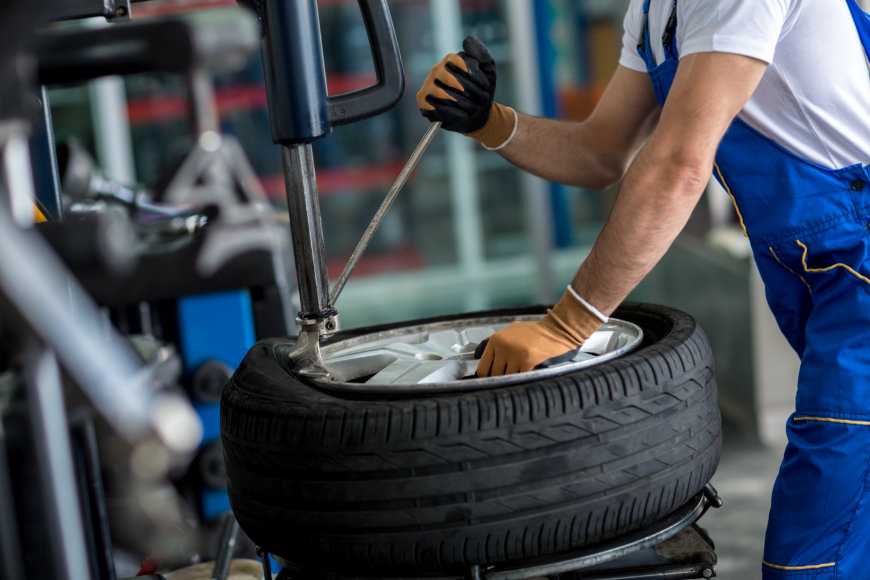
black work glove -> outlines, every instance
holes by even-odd
[[[469,36],[463,41],[463,51],[457,54],[451,52],[432,68],[417,96],[417,103],[424,117],[433,122],[441,122],[444,129],[465,134],[474,133],[484,128],[489,120],[491,110],[493,106],[497,79],[495,62],[485,45],[477,37]]]

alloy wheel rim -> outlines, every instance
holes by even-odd
[[[643,339],[643,331],[638,325],[623,320],[612,319],[591,336],[573,360],[550,368],[500,377],[477,378],[474,374],[478,361],[475,357],[476,346],[495,332],[513,322],[541,320],[541,315],[472,317],[398,328],[356,336],[331,343],[321,349],[329,379],[315,381],[328,389],[363,393],[406,394],[476,390],[543,379],[599,365],[630,353],[639,347]]]

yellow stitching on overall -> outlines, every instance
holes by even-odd
[[[864,421],[843,419],[811,416],[800,416],[793,419],[796,422],[823,422],[851,425],[864,426],[870,426],[870,421]]]
[[[714,164],[714,168],[716,172],[720,182],[730,197],[735,210],[737,214],[742,231],[747,238],[749,237],[743,216],[740,210],[735,196],[730,186],[726,180],[718,164]]]
[[[837,566],[835,562],[814,565],[800,566],[788,566],[773,564],[763,560],[763,565],[775,569],[789,571],[798,571],[815,570],[834,567]]]
[[[795,240],[795,243],[803,250],[802,261],[804,270],[809,273],[823,273],[830,272],[838,268],[842,268],[859,280],[869,285],[870,285],[870,278],[862,274],[849,265],[842,263],[838,263],[822,268],[811,268],[808,264],[808,246],[800,240]]]
[[[799,278],[808,290],[811,295],[812,293],[812,289],[805,277],[795,271],[784,263],[777,254],[772,246],[768,247],[770,253],[777,263],[789,272]]]

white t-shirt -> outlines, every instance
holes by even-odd
[[[870,164],[870,67],[846,0],[678,0],[677,46],[681,57],[700,52],[728,52],[754,57],[770,64],[756,92],[738,116],[752,127],[802,158],[829,168],[837,169],[858,163]],[[625,32],[620,65],[645,73],[646,67],[637,50],[642,31],[642,0],[632,0],[625,21]],[[650,35],[657,64],[664,60],[662,36],[673,7],[673,0],[652,0],[650,11]]]

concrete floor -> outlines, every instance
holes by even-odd
[[[725,580],[757,580],[761,578],[760,564],[762,559],[764,534],[770,503],[770,493],[784,449],[779,446],[774,447],[730,448],[726,446],[720,466],[713,483],[726,503],[722,509],[709,512],[701,522],[716,544],[719,561],[717,568],[719,578]]]

